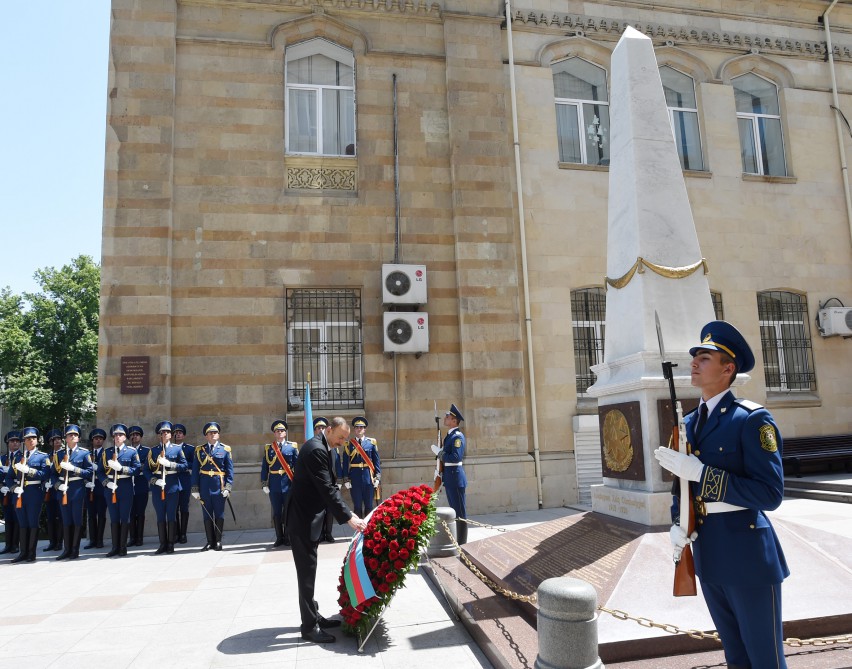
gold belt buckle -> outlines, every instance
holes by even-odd
[[[703,499],[699,499],[694,501],[694,509],[696,514],[705,518],[707,515],[706,505]]]

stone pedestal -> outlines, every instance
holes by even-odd
[[[597,650],[597,598],[595,590],[589,583],[576,578],[560,577],[543,580],[537,591],[539,607],[538,624],[539,651],[534,665],[536,669],[603,669]]]
[[[457,536],[456,531],[456,517],[455,510],[450,507],[437,507],[436,512],[436,532],[431,538],[427,548],[427,554],[430,558],[439,557],[448,557],[456,554],[456,550],[447,534],[442,521],[446,522],[454,538]]]

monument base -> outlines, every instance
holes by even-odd
[[[672,497],[670,492],[653,492],[637,490],[620,489],[605,484],[591,486],[592,511],[648,526],[671,526],[671,510]]]

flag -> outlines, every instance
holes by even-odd
[[[351,605],[355,607],[377,595],[367,573],[362,551],[363,547],[364,535],[359,532],[355,536],[346,556],[343,569],[344,579]]]
[[[304,438],[306,442],[314,436],[312,411],[310,395],[310,382],[306,382],[305,387],[304,412]]]

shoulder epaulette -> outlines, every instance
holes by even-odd
[[[377,441],[376,439],[371,437],[367,437],[368,440],[375,446],[377,446]]]
[[[230,453],[232,449],[231,448],[230,446],[225,444],[221,444],[222,446],[226,451]]]
[[[748,411],[751,412],[764,408],[763,406],[755,402],[746,399],[736,398],[735,401],[737,404],[741,406]]]
[[[288,444],[294,448],[298,449],[298,444],[297,442],[289,441]]]

